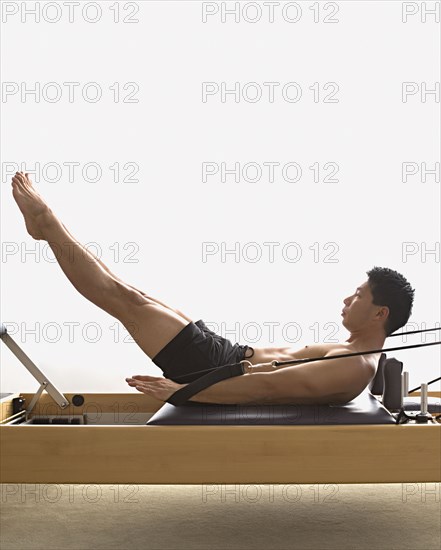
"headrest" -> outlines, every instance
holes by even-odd
[[[374,377],[370,383],[368,387],[373,395],[382,395],[384,388],[384,367],[387,357],[385,353],[382,353],[380,357],[376,373]]]
[[[382,402],[388,410],[397,410],[401,408],[402,404],[402,379],[403,363],[394,358],[387,358],[386,354],[382,353],[380,357],[376,373],[368,387],[372,394],[380,396]]]

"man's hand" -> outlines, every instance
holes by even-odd
[[[165,401],[178,390],[187,385],[188,384],[180,384],[166,378],[143,375],[135,375],[130,378],[126,378],[127,385],[134,387],[139,391],[160,400]]]

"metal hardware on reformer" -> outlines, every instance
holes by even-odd
[[[407,371],[403,371],[402,376],[402,394],[403,398],[406,397],[408,397],[409,378],[409,374]]]
[[[52,383],[48,379],[44,374],[37,366],[25,353],[7,332],[6,327],[0,323],[0,338],[17,358],[21,362],[40,385],[40,386],[29,406],[26,410],[27,414],[29,414],[43,391],[44,389],[62,409],[66,408],[70,403],[60,390]]]

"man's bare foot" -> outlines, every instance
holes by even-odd
[[[42,228],[54,215],[44,200],[34,189],[28,175],[18,171],[12,179],[13,196],[23,215],[28,233],[36,240],[40,240],[44,239]]]

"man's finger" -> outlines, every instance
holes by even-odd
[[[153,381],[145,381],[133,380],[127,379],[127,382],[129,386],[135,387],[139,385],[140,386],[151,386],[155,384],[155,382]]]
[[[128,383],[138,383],[144,381],[153,381],[147,377],[129,377],[125,379]]]

